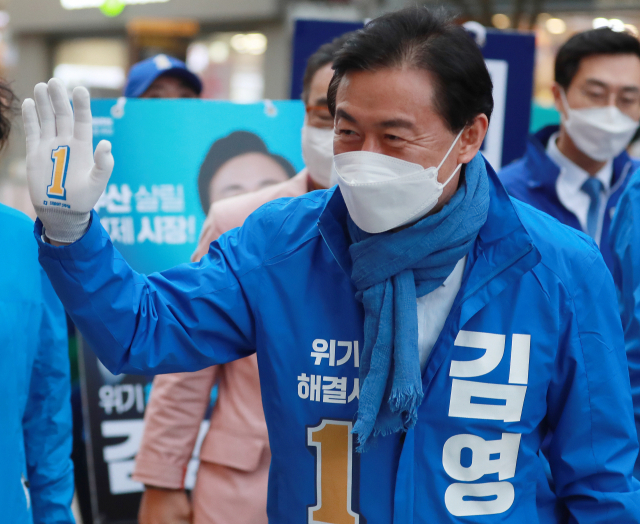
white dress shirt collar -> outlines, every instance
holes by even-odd
[[[560,152],[556,143],[558,136],[557,132],[551,136],[547,145],[546,152],[549,157],[560,169],[560,173],[556,181],[556,189],[557,195],[562,205],[576,216],[584,232],[587,227],[587,217],[591,200],[587,193],[581,190],[582,186],[590,175]],[[613,160],[609,160],[594,176],[602,182],[604,196],[609,192],[613,170]],[[606,206],[606,198],[602,198],[600,202],[601,210]],[[599,243],[600,233],[595,240]],[[600,217],[603,218],[603,212]]]
[[[424,296],[417,299],[418,328],[418,342],[421,370],[423,371],[429,355],[443,328],[461,285],[467,258],[466,256],[459,260],[451,273],[441,286]]]

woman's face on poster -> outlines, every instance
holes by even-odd
[[[223,164],[214,175],[209,185],[209,199],[210,203],[226,198],[255,191],[287,180],[288,176],[284,169],[272,158],[262,153],[252,152],[234,157]]]

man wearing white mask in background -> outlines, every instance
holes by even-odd
[[[133,477],[146,485],[139,516],[139,524],[258,524],[267,522],[266,507],[268,473],[271,455],[261,399],[256,355],[230,363],[206,368],[198,372],[158,375],[154,380],[151,398],[145,413],[145,429]],[[198,261],[209,249],[209,244],[230,229],[241,226],[248,215],[267,202],[278,198],[299,196],[311,190],[328,188],[333,162],[333,119],[327,105],[327,90],[333,74],[332,66],[333,58],[346,39],[346,35],[320,47],[308,60],[303,81],[302,99],[306,107],[306,115],[302,133],[302,150],[306,167],[292,179],[254,192],[216,201],[211,206],[193,260]],[[189,500],[184,488],[185,471],[190,460],[203,417],[210,400],[211,390],[217,383],[220,389],[217,403],[211,418],[211,424],[200,451],[200,464],[193,496]]]
[[[333,154],[333,118],[327,106],[327,89],[333,73],[332,58],[346,40],[350,32],[320,47],[308,60],[303,81],[303,90],[301,97],[305,105],[306,114],[301,134],[302,142],[302,152],[305,168],[290,180],[254,193],[223,201],[211,206],[200,236],[198,246],[191,259],[197,261],[207,253],[210,243],[228,230],[239,226],[250,213],[265,203],[278,198],[298,196],[312,190],[325,189],[335,184],[337,180],[332,180]]]
[[[640,161],[631,159],[625,150],[637,129],[640,118],[640,42],[632,34],[602,28],[573,35],[558,51],[555,64],[555,83],[553,90],[556,106],[562,117],[562,125],[545,127],[530,138],[524,157],[503,169],[498,175],[511,195],[549,214],[565,224],[587,233],[599,246],[609,270],[613,270],[613,261],[608,239],[608,233],[618,199],[624,190],[632,173],[640,166]]]

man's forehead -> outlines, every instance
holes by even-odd
[[[640,57],[633,54],[603,54],[601,55],[594,55],[583,58],[580,62],[575,78],[581,82],[593,85],[601,85],[605,87],[611,88],[640,87]]]
[[[412,106],[420,105],[431,106],[434,92],[434,87],[431,75],[427,71],[410,68],[387,68],[369,71],[351,71],[344,74],[339,83],[336,95],[336,103],[345,98],[353,101],[354,97],[363,103],[368,103],[373,106],[382,105],[386,106],[395,105],[399,106],[403,105]]]
[[[433,91],[429,84],[429,78],[413,71],[388,70],[376,72],[365,72],[346,75],[342,78],[336,94],[336,117],[350,117],[355,120],[390,127],[420,127],[420,123],[440,117],[433,103]]]
[[[170,73],[164,73],[158,76],[151,85],[166,84],[170,84],[188,88],[193,90],[193,87],[183,78],[173,74],[169,72]]]
[[[326,105],[327,103],[326,99],[327,95],[327,91],[333,74],[332,64],[328,63],[318,69],[314,74],[311,80],[309,88],[309,94],[310,102],[314,105]],[[323,104],[317,101],[321,98],[324,100]]]

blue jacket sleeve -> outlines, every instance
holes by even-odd
[[[619,306],[624,334],[634,408],[636,429],[640,435],[640,171],[637,171],[619,201],[614,219],[612,223],[610,235],[610,242],[614,268],[614,279],[618,292]],[[636,462],[635,473],[636,478],[640,479],[640,459]]]
[[[57,298],[46,275],[41,270],[42,290],[42,316],[38,333],[38,346],[33,366],[23,425],[27,469],[32,503],[34,524],[66,524],[74,522],[71,506],[74,493],[73,465],[70,457],[72,446],[72,420],[70,398],[70,376],[66,318],[61,303]]]
[[[264,221],[256,213],[250,217],[243,228],[231,231],[212,244],[209,253],[198,263],[180,265],[167,271],[146,276],[133,271],[113,245],[94,211],[91,226],[83,238],[68,246],[58,248],[41,241],[42,224],[37,220],[35,234],[39,244],[39,260],[73,321],[104,365],[113,373],[149,374],[192,371],[242,358],[255,352],[255,326],[250,302],[260,290],[252,288],[250,297],[242,287],[241,279],[262,266],[265,241]]]
[[[557,495],[569,510],[571,523],[640,522],[640,485],[633,477],[633,468],[638,452],[638,442],[636,434],[622,330],[617,310],[615,290],[611,275],[599,253],[594,248],[592,257],[574,268],[576,274],[573,289],[567,289],[566,316],[569,320],[563,333],[547,396],[547,418],[552,435],[548,455]]]

